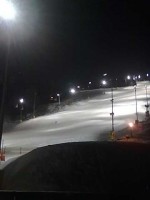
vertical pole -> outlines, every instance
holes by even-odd
[[[2,137],[3,131],[4,115],[5,113],[5,103],[7,88],[7,81],[8,65],[9,61],[8,61],[10,49],[10,36],[8,32],[7,31],[8,37],[7,45],[6,60],[4,68],[4,73],[3,82],[2,95],[0,109],[0,152],[1,150]]]
[[[136,117],[135,124],[138,124],[138,117],[137,104],[137,99],[136,90],[136,86],[134,87],[135,91],[135,97],[136,109]]]
[[[144,114],[146,114],[146,118],[149,118],[149,105],[147,91],[147,85],[145,85],[146,95],[146,106],[145,104],[146,109],[146,113]]]
[[[111,112],[112,120],[112,132],[114,132],[114,104],[113,106],[114,102],[113,92],[113,88],[111,88],[112,100],[111,98],[112,106],[112,114]]]
[[[103,90],[104,92],[103,92],[105,95],[105,85],[103,86]]]
[[[60,94],[57,94],[58,99],[58,103],[60,107]]]
[[[20,110],[20,122],[22,122],[22,107]]]
[[[149,103],[148,100],[147,89],[147,85],[145,86],[146,92],[146,96],[147,108],[147,112],[148,110]]]

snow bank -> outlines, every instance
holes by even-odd
[[[112,193],[124,193],[126,194],[132,192],[134,193],[138,191],[144,192],[150,190],[150,146],[146,144],[130,143],[104,142],[86,142],[82,143],[71,143],[55,145],[39,148],[19,158],[5,167],[1,172],[1,179],[4,178],[0,189],[6,190],[29,191],[72,191],[89,192]]]

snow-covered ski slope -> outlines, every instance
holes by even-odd
[[[109,134],[111,130],[111,115],[110,117],[111,109],[111,90],[107,89],[105,94],[100,94],[86,100],[79,101],[69,106],[65,107],[64,111],[44,116],[29,120],[19,124],[14,128],[10,131],[3,134],[3,145],[6,149],[6,157],[12,157],[20,153],[27,152],[35,148],[52,144],[63,143],[67,142],[80,141],[85,141],[106,140],[109,138]],[[117,131],[127,126],[128,122],[134,121],[136,117],[135,112],[135,99],[134,86],[129,87],[121,88],[114,89],[114,114],[115,130]],[[140,120],[144,119],[145,113],[146,96],[145,93],[145,84],[149,85],[148,86],[148,94],[150,86],[148,82],[139,82],[137,85],[138,112]]]

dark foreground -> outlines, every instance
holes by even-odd
[[[133,194],[150,192],[150,145],[148,144],[137,143],[109,142],[85,142],[83,143],[71,143],[55,145],[39,148],[19,158],[4,168],[0,174],[1,186],[1,190],[22,191],[47,191],[85,193],[116,194]]]

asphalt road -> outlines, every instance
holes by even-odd
[[[3,145],[6,150],[6,159],[13,157],[19,154],[25,153],[37,147],[60,143],[79,141],[85,141],[106,140],[109,138],[109,134],[111,130],[111,115],[110,117],[111,109],[111,93],[110,89],[106,89],[106,93],[102,95],[102,94],[99,95],[90,99],[77,102],[70,106],[66,106],[64,111],[49,115],[40,117],[33,119],[29,120],[18,125],[10,131],[3,134]],[[136,109],[135,104],[134,88],[131,85],[130,87],[120,88],[114,89],[114,115],[115,129],[116,133],[123,128],[126,127],[129,122],[134,122],[136,117],[135,112]],[[145,88],[145,84],[149,85],[148,86],[148,92],[149,94],[150,84],[147,82],[138,82],[137,87],[137,96],[138,114],[139,120],[143,120],[145,116],[145,107],[146,101]]]

